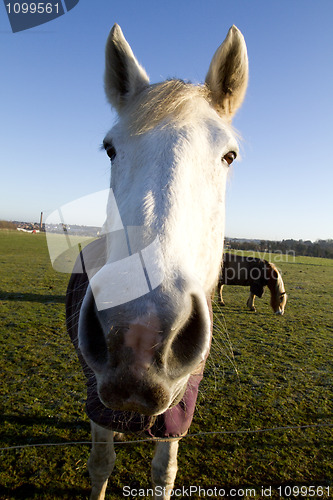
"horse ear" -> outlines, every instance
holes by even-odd
[[[222,117],[230,121],[235,113],[242,103],[245,95],[248,81],[248,59],[246,46],[242,33],[233,25],[229,30],[225,40],[215,53],[211,62],[206,78],[206,84],[210,91],[215,109]]]
[[[109,101],[119,112],[128,101],[135,95],[149,85],[149,79],[145,71],[139,64],[134,55],[119,26],[115,24],[109,34],[106,45],[105,56],[105,67],[104,82],[106,95]]]

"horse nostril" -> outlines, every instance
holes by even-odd
[[[101,371],[107,362],[107,347],[102,327],[98,319],[98,316],[94,300],[90,289],[88,290],[81,311],[79,321],[79,348],[87,364],[96,372]]]
[[[177,371],[187,366],[197,367],[200,362],[203,361],[205,355],[208,351],[210,342],[210,323],[208,311],[205,311],[203,304],[197,296],[192,295],[192,310],[189,319],[176,335],[172,342],[170,351],[168,357],[168,364],[172,372],[176,375]]]

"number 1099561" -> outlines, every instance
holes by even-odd
[[[292,486],[286,485],[277,487],[278,492],[281,497],[304,497],[325,498],[330,498],[330,486]]]
[[[53,4],[49,2],[42,2],[30,3],[24,2],[22,3],[17,2],[11,3],[6,4],[8,14],[50,14],[54,13],[57,14],[60,12],[61,8],[58,3]]]

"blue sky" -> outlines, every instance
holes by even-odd
[[[233,23],[243,32],[247,44],[250,64],[250,78],[246,101],[233,122],[242,135],[242,161],[237,161],[228,184],[226,234],[231,237],[259,238],[277,240],[289,238],[311,240],[333,238],[333,161],[331,153],[333,130],[333,29],[333,0],[229,0],[145,1],[81,0],[76,7],[60,18],[36,28],[12,34],[3,3],[0,7],[1,112],[0,133],[0,220],[39,220],[40,211],[47,213],[68,202],[109,187],[109,161],[98,148],[115,118],[103,94],[104,47],[108,33],[114,22],[119,23],[134,52],[154,83],[169,77],[176,77],[203,83],[211,58]]]

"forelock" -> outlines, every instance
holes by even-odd
[[[151,130],[164,122],[166,123],[172,120],[181,126],[193,120],[193,115],[198,103],[198,99],[204,99],[210,102],[210,93],[205,85],[195,85],[179,80],[168,80],[164,82],[152,85],[136,96],[127,106],[125,110],[125,115],[131,135],[137,135],[142,134]]]

